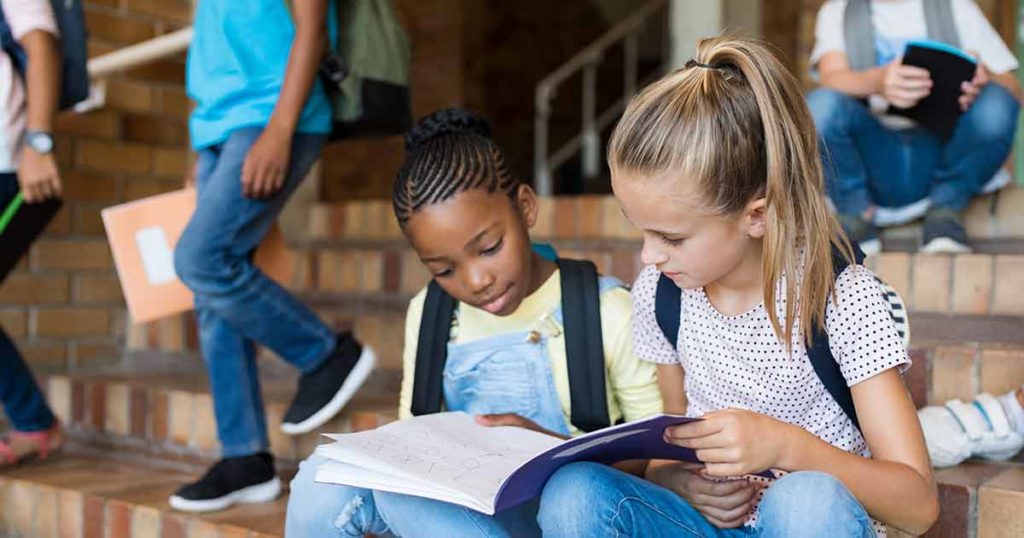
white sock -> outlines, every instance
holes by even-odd
[[[1011,429],[1018,434],[1024,435],[1024,409],[1017,397],[1016,389],[997,398],[1007,415]]]

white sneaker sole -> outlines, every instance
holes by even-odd
[[[296,423],[282,423],[281,431],[288,435],[298,435],[308,433],[323,425],[341,411],[367,379],[375,367],[376,359],[375,354],[370,347],[364,345],[360,358],[338,391],[332,398],[328,404],[302,422]]]
[[[280,495],[282,488],[281,480],[276,476],[272,480],[244,488],[218,498],[203,500],[190,500],[174,495],[170,497],[169,504],[175,510],[187,512],[211,512],[224,510],[235,504],[243,503],[247,504],[272,502]]]
[[[919,249],[919,253],[928,254],[966,254],[972,252],[971,248],[950,238],[944,237],[939,237],[930,241],[925,245]]]

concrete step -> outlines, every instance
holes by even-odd
[[[108,457],[90,457],[59,454],[46,461],[27,463],[14,468],[0,470],[0,536],[28,538],[270,538],[283,536],[287,495],[272,503],[238,506],[223,512],[201,515],[184,514],[170,509],[168,497],[184,483],[193,479],[190,475],[136,463],[127,463]],[[286,483],[290,476],[281,474]]]
[[[190,475],[135,463],[127,463],[107,457],[78,456],[64,453],[48,460],[0,470],[0,535],[16,537],[131,538],[226,538],[230,537],[265,538],[282,536],[287,502],[286,496],[269,504],[237,506],[224,512],[201,515],[184,514],[170,509],[167,498],[183,483],[191,479]],[[1024,466],[1016,463],[998,463],[971,461],[957,467],[937,471],[941,508],[939,521],[923,536],[930,538],[1009,538],[1024,535]],[[890,537],[904,538],[909,535],[890,528]],[[283,472],[280,477],[287,483],[291,475]]]
[[[55,413],[65,426],[71,446],[81,454],[115,454],[124,461],[157,463],[169,469],[196,472],[218,458],[219,449],[212,401],[205,372],[200,371],[171,373],[156,371],[144,371],[137,366],[131,371],[101,374],[48,375],[43,384]],[[292,469],[318,445],[326,441],[321,433],[342,433],[370,429],[397,417],[398,386],[386,372],[375,374],[341,413],[315,432],[297,436],[288,436],[279,431],[283,415],[294,393],[296,377],[292,371],[264,369],[261,381],[271,448],[281,468]]]

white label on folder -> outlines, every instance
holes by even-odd
[[[150,285],[156,286],[168,283],[177,279],[173,263],[173,252],[162,228],[154,226],[141,229],[135,234],[135,238],[143,264],[143,267]]]

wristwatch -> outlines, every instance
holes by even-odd
[[[51,134],[45,131],[33,130],[27,130],[25,136],[25,144],[36,153],[44,155],[51,153],[54,148],[54,140]]]

